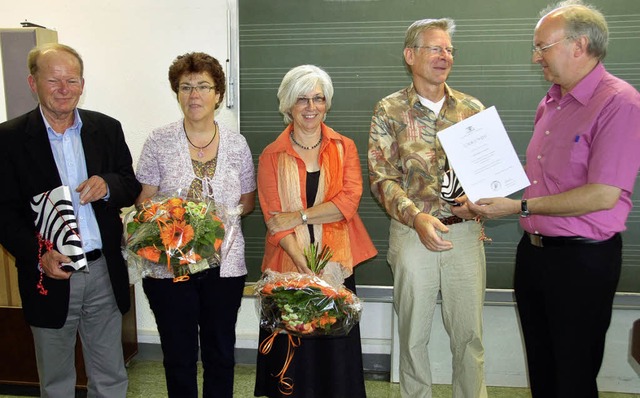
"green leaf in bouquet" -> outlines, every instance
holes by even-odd
[[[127,224],[127,233],[128,235],[132,235],[142,224],[138,222],[132,221]]]
[[[134,233],[131,234],[129,238],[128,244],[133,250],[146,246],[151,246],[156,245],[156,247],[163,248],[161,241],[159,238],[159,229],[156,223],[141,223],[135,228]]]

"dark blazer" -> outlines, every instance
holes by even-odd
[[[3,187],[0,200],[0,243],[15,257],[18,270],[19,288],[26,320],[31,326],[51,328],[62,328],[67,316],[69,299],[69,281],[44,277],[44,286],[48,291],[48,295],[41,295],[36,288],[40,275],[38,268],[38,247],[33,215],[29,202],[33,196],[60,186],[61,182],[40,111],[36,109],[0,125],[0,183]],[[121,125],[117,120],[96,112],[78,109],[82,122],[81,138],[85,156],[88,176],[98,175],[104,179],[108,185],[110,196],[108,200],[99,200],[92,203],[101,235],[104,255],[106,259],[112,287],[120,312],[125,313],[130,307],[127,267],[121,253],[122,223],[120,217],[120,209],[133,204],[141,189],[134,175],[132,160]]]

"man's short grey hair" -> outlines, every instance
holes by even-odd
[[[601,60],[605,58],[607,50],[609,34],[606,20],[602,13],[593,6],[582,2],[581,0],[567,0],[548,7],[541,11],[540,16],[543,17],[553,13],[562,15],[566,22],[565,29],[566,37],[576,39],[582,36],[586,36],[589,42],[587,49],[588,54]]]
[[[331,108],[332,98],[334,90],[330,76],[322,69],[314,65],[300,65],[287,72],[282,81],[278,90],[277,96],[279,101],[279,111],[283,114],[285,123],[289,125],[292,121],[291,110],[295,104],[298,97],[304,96],[309,92],[315,89],[317,85],[320,85],[323,95],[326,99],[326,112]]]
[[[76,58],[79,64],[80,68],[80,77],[83,77],[83,73],[84,67],[83,61],[81,57],[77,51],[71,47],[60,43],[46,43],[32,48],[28,54],[27,59],[27,66],[31,75],[35,77],[38,72],[38,61],[41,55],[49,51],[56,51],[65,52],[71,55]]]
[[[405,37],[404,48],[412,48],[416,46],[422,45],[425,43],[420,43],[420,37],[422,32],[429,29],[437,29],[444,30],[451,37],[453,36],[456,26],[454,20],[449,18],[443,18],[439,19],[424,19],[416,21],[410,25],[406,32]]]

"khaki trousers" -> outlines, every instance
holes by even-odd
[[[453,398],[487,398],[484,376],[484,350],[482,342],[482,315],[486,283],[486,266],[483,242],[479,240],[481,225],[473,220],[448,226],[450,232],[441,234],[443,238],[453,243],[453,250],[441,252],[432,252],[425,248],[414,230],[392,219],[390,227],[389,251],[387,258],[394,276],[394,306],[398,315],[400,347],[400,387],[402,397],[432,398],[432,383],[428,347],[438,292],[442,297],[442,315],[445,328],[450,338],[450,347],[452,354],[452,382]]]

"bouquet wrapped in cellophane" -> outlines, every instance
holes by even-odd
[[[282,330],[292,335],[303,337],[308,336],[345,336],[359,322],[362,310],[362,306],[357,296],[343,285],[331,285],[320,276],[293,272],[281,273],[267,270],[255,286],[255,292],[259,299],[258,306],[260,313],[260,326],[272,332]],[[312,245],[306,253],[309,267],[317,275],[327,264],[339,266],[339,264],[327,262],[332,253],[325,247],[321,252],[317,254],[317,246]]]
[[[188,280],[190,275],[219,265],[221,261],[221,249],[224,241],[232,241],[232,236],[225,237],[225,226],[227,222],[215,213],[222,213],[225,218],[232,217],[235,212],[224,211],[215,208],[213,202],[204,200],[194,200],[177,196],[155,195],[124,216],[125,238],[123,251],[128,263],[131,282],[135,283],[141,278],[147,277],[158,278],[173,278],[175,282]],[[226,233],[235,233],[233,227]],[[232,219],[229,225],[235,225]]]

